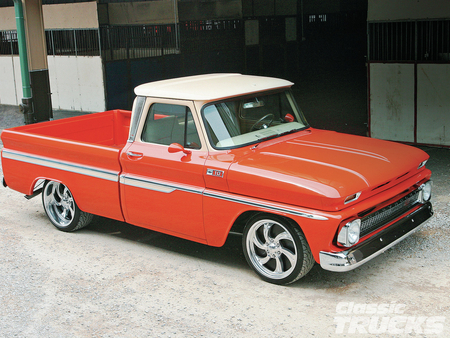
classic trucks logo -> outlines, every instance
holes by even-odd
[[[444,323],[446,318],[442,316],[433,316],[409,315],[405,314],[406,305],[393,302],[389,303],[371,304],[360,304],[352,302],[339,302],[336,307],[336,315],[333,320],[336,326],[336,333],[340,334],[344,333],[361,335],[362,334],[372,334],[377,335],[381,334],[404,335],[437,335],[442,333],[444,329]]]
[[[212,176],[223,178],[224,174],[224,171],[212,169],[208,168],[206,174]]]

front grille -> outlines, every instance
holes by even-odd
[[[416,190],[397,201],[361,219],[361,229],[360,238],[374,231],[383,226],[397,217],[411,209],[414,205],[418,203],[419,194],[419,190]]]

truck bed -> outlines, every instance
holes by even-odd
[[[63,119],[17,127],[13,129],[20,132],[22,132],[74,141],[106,146],[117,148],[122,148],[126,142],[128,135],[130,124],[131,111],[122,110],[112,110],[104,112]]]
[[[23,126],[4,130],[1,136],[4,146],[2,153],[2,166],[7,185],[11,188],[27,195],[32,194],[38,180],[45,179],[72,183],[70,189],[78,198],[77,203],[81,210],[99,215],[121,220],[123,219],[120,203],[118,183],[118,178],[121,171],[119,160],[119,154],[127,140],[131,116],[131,111],[113,110],[99,113]],[[22,162],[19,167],[16,162]],[[88,195],[85,191],[92,191]]]

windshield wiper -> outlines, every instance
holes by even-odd
[[[297,128],[290,130],[280,133],[274,134],[267,136],[259,138],[258,139],[257,144],[256,144],[251,148],[252,150],[257,148],[261,142],[262,142],[275,138],[297,132],[302,130],[304,128]]]
[[[278,134],[273,134],[268,136],[267,136],[259,138],[258,137],[257,143],[253,146],[251,148],[252,150],[257,148],[261,142],[263,142],[271,139],[276,138],[280,135]]]
[[[297,132],[302,130],[304,128],[296,128],[294,129],[280,133],[276,136],[282,136],[293,133]]]

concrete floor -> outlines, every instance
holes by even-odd
[[[0,305],[0,337],[131,337],[278,337],[282,338],[311,337],[450,337],[450,277],[448,271],[450,256],[450,149],[424,148],[431,157],[427,167],[433,171],[433,202],[435,215],[421,230],[362,267],[346,273],[333,273],[314,266],[307,276],[287,288],[262,282],[248,267],[240,248],[240,236],[230,236],[222,248],[214,248],[99,217],[89,226],[75,233],[64,233],[56,230],[47,219],[39,197],[26,201],[21,194],[0,186]],[[0,130],[23,123],[17,108],[0,106]],[[54,114],[57,119],[68,115],[62,112]]]

